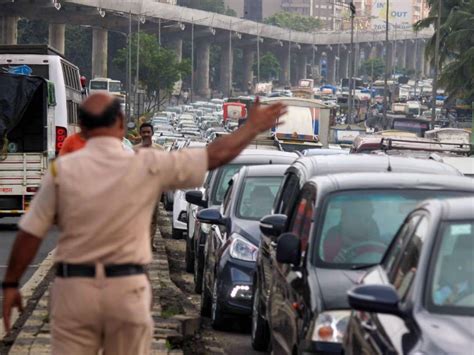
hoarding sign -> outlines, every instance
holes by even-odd
[[[411,0],[398,0],[396,1],[390,1],[389,10],[389,29],[392,30],[394,29],[407,30],[411,29],[413,24],[413,6]],[[384,31],[386,27],[386,12],[387,0],[375,0],[372,5],[372,29],[375,31]]]

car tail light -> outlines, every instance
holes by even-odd
[[[64,127],[57,126],[56,129],[56,154],[58,154],[62,147],[67,136],[67,129]]]
[[[36,193],[38,191],[39,187],[37,186],[29,186],[31,187],[27,187],[26,191],[30,193]]]

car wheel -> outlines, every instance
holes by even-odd
[[[163,197],[163,204],[166,211],[172,211],[173,207],[173,204],[169,201],[166,192]]]
[[[201,291],[202,289],[201,296],[201,311],[200,309],[201,316],[208,317],[211,315],[212,299],[212,297],[208,289],[204,283],[205,283],[205,279],[202,275],[201,278]]]
[[[218,292],[217,276],[214,279],[212,295],[211,318],[211,324],[214,329],[219,330],[223,328],[224,322],[224,315],[221,308],[220,303],[220,298]]]
[[[185,260],[185,268],[186,272],[191,273],[194,271],[194,257],[193,252],[192,252],[190,243],[194,242],[192,240],[190,241],[188,237],[186,241]]]
[[[172,228],[172,238],[175,239],[183,239],[183,231],[178,229]]]
[[[268,325],[266,321],[261,314],[260,297],[259,293],[260,293],[258,286],[255,281],[255,285],[253,297],[252,313],[251,332],[251,341],[253,349],[259,351],[267,351],[269,346],[269,332]]]

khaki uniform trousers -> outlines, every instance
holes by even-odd
[[[80,277],[64,278],[57,277],[54,281],[50,293],[50,311],[52,342],[52,355],[59,355],[68,354],[75,355],[96,355],[101,350],[107,355],[150,354],[153,331],[153,321],[151,315],[152,294],[150,284],[146,275],[138,275],[119,277],[105,278],[102,265],[96,265],[96,278],[84,278]]]

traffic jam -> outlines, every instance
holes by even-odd
[[[172,220],[172,238],[185,242],[185,267],[194,279],[194,291],[200,295],[200,315],[209,319],[214,330],[225,330],[234,323],[248,324],[253,350],[278,354],[376,354],[380,353],[443,354],[459,353],[472,346],[474,313],[473,255],[474,251],[474,167],[470,131],[463,104],[447,109],[442,98],[433,118],[429,107],[430,97],[421,97],[407,84],[398,83],[394,77],[389,87],[400,94],[405,88],[406,98],[394,94],[389,113],[380,108],[379,90],[361,82],[354,91],[354,116],[349,116],[346,81],[337,86],[317,86],[312,79],[303,79],[293,88],[274,88],[270,85],[259,85],[250,95],[170,104],[145,120],[152,126],[152,142],[167,151],[201,148],[243,126],[258,96],[262,106],[282,101],[288,110],[275,127],[260,135],[233,162],[209,172],[199,189],[167,191],[161,197],[162,205]],[[8,143],[1,152],[1,217],[18,216],[27,210],[51,158],[61,149],[69,122],[77,123],[77,117],[66,122],[64,113],[73,113],[58,93],[66,90],[81,95],[85,84],[80,82],[77,67],[71,65],[77,74],[68,76],[61,71],[68,67],[50,59],[50,66],[72,81],[53,91],[54,83],[35,77],[27,81],[34,93],[32,104],[26,91],[17,97],[17,108],[8,124]],[[23,86],[27,75],[12,72],[0,74],[0,87]],[[114,94],[113,81],[109,79],[91,80],[88,90],[102,90]],[[139,123],[129,122],[124,147],[131,149]],[[39,48],[37,54],[60,58],[48,49]]]

